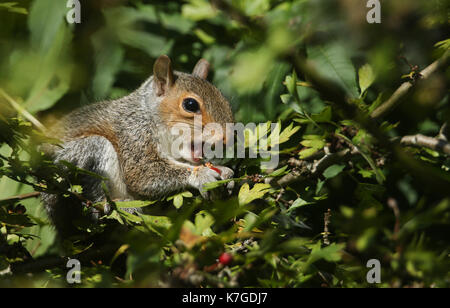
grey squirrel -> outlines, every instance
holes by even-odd
[[[209,123],[217,123],[224,127],[226,123],[233,123],[233,116],[230,105],[218,89],[206,80],[209,69],[209,63],[203,59],[197,62],[192,74],[173,71],[170,58],[164,55],[156,60],[153,69],[153,75],[144,82],[138,89],[127,96],[116,100],[100,102],[80,108],[65,116],[53,130],[62,143],[62,147],[50,147],[47,152],[55,162],[65,160],[79,167],[96,173],[109,179],[107,185],[111,199],[116,200],[154,199],[185,188],[194,188],[199,190],[205,197],[207,193],[202,189],[205,183],[231,178],[233,174],[232,169],[222,166],[211,168],[201,163],[194,153],[181,153],[181,158],[176,159],[168,149],[173,141],[169,131],[175,123],[185,123],[194,130],[194,115],[202,115],[202,125]],[[70,233],[73,227],[72,222],[81,212],[79,203],[55,194],[43,194],[42,199],[50,219],[59,232]],[[94,202],[106,200],[100,179],[87,176],[82,181],[83,197]],[[227,136],[218,136],[224,140]]]

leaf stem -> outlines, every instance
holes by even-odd
[[[1,88],[0,89],[0,93],[10,104],[18,113],[22,115],[29,121],[37,127],[41,132],[46,133],[47,131],[46,127],[30,113],[12,98]]]

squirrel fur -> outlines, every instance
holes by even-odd
[[[205,196],[202,186],[206,183],[233,177],[233,170],[223,166],[215,166],[220,172],[199,164],[187,154],[180,159],[174,159],[168,149],[172,141],[169,129],[177,123],[184,123],[194,130],[194,114],[201,114],[202,124],[217,123],[225,128],[225,124],[234,122],[230,105],[218,89],[206,80],[209,69],[209,63],[203,59],[198,62],[191,74],[173,71],[170,59],[166,56],[160,56],[156,61],[153,68],[153,75],[142,84],[138,89],[127,96],[113,101],[105,101],[85,106],[70,113],[61,120],[53,130],[55,134],[62,142],[61,147],[52,146],[46,150],[55,162],[65,160],[79,167],[108,178],[107,185],[111,199],[116,200],[154,199],[182,189],[196,188]],[[72,221],[81,214],[80,201],[53,194],[43,194],[42,198],[50,219],[60,233],[71,233],[73,226]],[[100,179],[88,176],[82,178],[83,197],[93,202],[105,201],[105,196]],[[199,110],[191,113],[184,108],[186,99],[197,101]],[[218,136],[225,141],[227,136]]]

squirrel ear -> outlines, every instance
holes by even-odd
[[[159,96],[164,95],[174,83],[174,79],[172,67],[170,58],[165,55],[161,55],[154,64],[153,70],[154,76],[154,80],[156,87],[156,94]]]
[[[207,60],[203,59],[200,59],[195,66],[193,70],[192,75],[193,75],[200,78],[205,79],[207,78],[209,72],[210,64]]]

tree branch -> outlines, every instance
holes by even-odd
[[[433,138],[420,134],[415,135],[405,136],[401,138],[400,143],[407,146],[425,147],[433,150],[439,152],[450,155],[450,143],[443,139]]]
[[[35,198],[40,196],[40,192],[33,192],[29,193],[13,196],[3,199],[0,200],[0,205],[3,204],[19,201],[31,198]]]
[[[308,61],[293,50],[288,57],[293,63],[297,71],[303,73],[317,90],[322,98],[331,102],[343,118],[348,118],[352,119],[365,129],[376,139],[380,146],[392,152],[404,168],[420,179],[428,179],[423,183],[431,189],[437,191],[445,190],[450,183],[450,177],[443,170],[423,164],[402,150],[401,147],[391,142],[387,135],[383,131],[379,129],[379,125],[371,117],[366,115],[355,105],[349,101],[346,91],[339,85],[335,82],[319,74],[312,63]],[[432,181],[427,180],[432,178]]]
[[[328,209],[326,213],[325,211],[324,218],[324,226],[323,239],[323,243],[328,246],[329,245],[330,245],[329,237],[328,237],[330,233],[329,231],[329,227],[331,215],[331,209]]]
[[[392,95],[388,100],[383,103],[371,113],[371,118],[379,118],[389,113],[390,112],[401,103],[403,97],[414,87],[414,83],[407,81],[402,84]],[[446,51],[441,57],[430,65],[420,72],[420,79],[426,79],[435,72],[446,65],[450,57],[450,51]]]
[[[71,258],[79,260],[83,266],[90,264],[91,260],[97,261],[98,260],[103,260],[110,259],[118,249],[118,245],[114,245],[110,244],[99,248],[93,248],[71,257],[63,257],[57,256],[43,257],[28,261],[23,262],[11,263],[11,271],[13,274],[24,273],[42,272],[43,270],[50,269],[59,268],[63,269],[66,265],[68,260]]]
[[[302,181],[306,179],[306,177],[310,178],[318,177],[325,169],[334,164],[341,162],[350,160],[353,156],[359,154],[359,153],[356,149],[352,150],[346,149],[335,153],[327,153],[321,158],[313,162],[309,162],[305,160],[299,160],[292,157],[289,161],[289,165],[293,165],[298,168],[295,169],[290,173],[284,176],[276,182],[277,185],[283,187],[298,181]]]
[[[438,138],[443,140],[448,141],[450,133],[449,121],[446,121],[441,127],[439,133]]]

